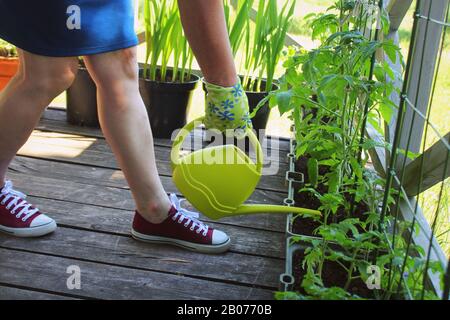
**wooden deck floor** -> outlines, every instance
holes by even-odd
[[[219,227],[229,233],[233,241],[231,252],[221,255],[204,255],[169,246],[137,243],[130,236],[130,226],[134,207],[130,192],[109,148],[99,130],[74,127],[66,124],[64,111],[48,109],[27,144],[23,147],[10,167],[7,177],[13,181],[16,188],[28,194],[28,200],[57,220],[59,227],[54,234],[37,239],[19,239],[0,234],[0,299],[214,299],[271,299],[278,286],[278,278],[284,267],[284,241],[285,215],[263,215],[231,218],[209,223],[214,227]],[[259,186],[250,201],[280,204],[286,193],[283,176],[288,164],[284,160],[288,147],[286,142],[280,144],[280,168],[277,175],[263,177]],[[164,186],[168,192],[178,192],[172,182],[169,162],[170,140],[155,140],[158,167]],[[69,290],[66,283],[68,277],[67,268],[73,265],[79,266],[81,271],[81,290]]]

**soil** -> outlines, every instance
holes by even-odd
[[[347,273],[338,263],[331,261],[325,261],[322,272],[322,280],[326,288],[327,287],[337,287],[344,288],[347,280]],[[296,280],[294,284],[294,290],[303,294],[306,294],[301,285],[302,280],[307,271],[302,268],[302,263],[304,259],[305,255],[303,250],[297,250],[293,256],[293,275]],[[374,298],[373,291],[367,288],[367,285],[360,279],[353,279],[348,288],[348,292],[359,296],[363,298]],[[349,267],[348,263],[345,267]]]
[[[330,215],[328,218],[327,224],[333,223],[337,223],[344,220],[349,217],[354,218],[358,218],[362,221],[365,221],[367,217],[364,213],[368,211],[368,207],[364,202],[356,203],[353,213],[349,215],[345,212],[344,208],[340,208],[335,215]],[[314,230],[319,227],[322,223],[309,218],[304,218],[299,216],[293,220],[292,230],[294,233],[312,236],[314,234]],[[297,192],[301,185],[294,185],[294,199],[296,205],[310,209],[318,209],[321,205],[316,196],[309,192]],[[304,179],[307,184],[309,180],[307,168],[308,156],[302,156],[296,161],[295,170],[304,174]],[[323,194],[327,192],[327,188],[324,184],[319,184],[316,189],[319,193]],[[327,166],[319,166],[319,175],[325,175],[329,170]],[[348,193],[346,196],[347,201],[351,201],[351,197]]]

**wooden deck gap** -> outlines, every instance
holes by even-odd
[[[48,294],[58,296],[76,299],[89,300],[103,300],[98,298],[97,298],[78,295],[74,294],[70,294],[61,292],[54,292],[50,290],[48,290],[37,288],[25,286],[8,284],[9,283],[0,282],[0,287],[13,288],[18,289],[35,292]]]

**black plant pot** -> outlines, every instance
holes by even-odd
[[[182,127],[186,124],[188,111],[191,104],[194,91],[200,79],[197,75],[192,75],[188,82],[180,83],[153,81],[143,78],[143,69],[140,72],[140,91],[145,105],[147,109],[153,134],[157,138],[171,138],[173,131]],[[168,71],[168,77],[171,77],[171,71]]]
[[[253,126],[257,133],[259,133],[259,130],[265,130],[267,125],[270,114],[270,109],[268,101],[258,110],[256,114],[252,119]],[[269,95],[266,89],[266,80],[262,80],[262,87],[261,85],[262,92],[252,91],[245,90],[249,101],[249,105],[250,113],[252,113],[261,101]],[[270,91],[278,90],[276,89],[280,88],[274,82]],[[243,77],[240,76],[242,81]]]
[[[97,110],[96,86],[85,67],[80,66],[76,77],[72,85],[67,91],[67,119],[68,123],[81,126],[95,127],[98,128],[100,127]]]

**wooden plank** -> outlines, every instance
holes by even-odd
[[[263,164],[264,162],[264,167],[269,174],[277,174],[277,171],[268,171],[268,169],[273,163],[279,163],[278,166],[284,166],[287,162],[287,156],[286,158],[287,151],[280,150],[276,147],[281,143],[279,141],[270,139],[265,140],[262,144],[264,155]],[[43,132],[64,133],[74,135],[80,135],[89,138],[96,138],[104,140],[103,136],[92,135],[88,133],[97,129],[85,129],[80,127],[74,126],[59,123],[52,123],[48,124],[49,120],[44,120],[35,128]],[[199,149],[201,147],[205,147],[213,145],[212,143],[198,136],[203,133],[201,130],[196,130],[193,135],[190,135],[185,141],[182,149],[191,151]],[[163,149],[165,153],[169,153],[172,145],[172,141],[165,139],[160,139],[154,138],[154,146],[156,151]],[[250,155],[253,160],[255,159],[253,150],[250,150]]]
[[[229,252],[225,254],[213,255],[197,254],[174,246],[149,244],[136,241],[128,236],[122,236],[82,230],[60,227],[58,231],[48,236],[30,240],[11,237],[4,235],[0,235],[0,247],[11,249],[25,250],[38,253],[47,254],[93,262],[99,262],[145,270],[156,271],[205,279],[251,286],[263,287],[267,289],[276,289],[278,285],[278,277],[283,271],[284,264],[283,260],[266,258]]]
[[[18,154],[23,156],[62,161],[77,164],[81,164],[113,169],[120,169],[111,150],[105,140],[86,137],[77,135],[48,132],[34,131],[25,145],[19,150]],[[285,193],[287,188],[284,186],[285,172],[287,169],[287,163],[274,163],[277,174],[265,175],[263,174],[258,185],[258,189],[275,191]],[[163,147],[155,147],[156,162],[159,174],[163,176],[172,176],[172,170],[170,160],[170,149]]]
[[[20,288],[1,286],[0,284],[0,300],[76,300],[76,299],[65,296],[58,295],[35,291]]]
[[[387,74],[384,81],[392,83],[397,90],[393,90],[393,92],[389,95],[389,99],[398,107],[400,103],[400,92],[402,91],[403,83],[403,66],[401,56],[397,52],[395,61],[391,61],[389,57],[384,53],[384,60],[387,62],[394,72],[394,79],[391,79]],[[384,122],[385,136],[385,141],[392,143],[394,139],[395,133],[396,121],[396,117],[394,116],[390,123]],[[399,36],[397,30],[391,30],[386,37],[386,40],[392,40],[395,45],[400,46],[399,41]],[[390,159],[390,154],[389,150],[386,150],[386,156],[384,166],[387,167]]]
[[[100,231],[121,235],[130,235],[131,225],[134,214],[133,211],[108,208],[92,205],[47,199],[43,198],[29,197],[29,201],[35,204],[43,211],[56,220],[61,226],[65,226],[89,230]],[[218,228],[228,233],[232,239],[232,245],[231,250],[237,253],[250,254],[281,259],[284,259],[284,242],[283,244],[284,234],[277,232],[273,232],[242,227],[234,225],[227,225],[208,222],[211,227]]]
[[[66,226],[104,232],[121,235],[129,235],[134,212],[133,211],[117,209],[79,203],[75,203],[51,199],[29,196],[28,200],[33,203],[56,220],[62,226]],[[220,228],[228,232],[233,241],[232,250],[235,252],[284,259],[283,245],[283,238],[284,234],[280,233],[241,227],[234,225],[229,225],[209,223],[213,227]]]
[[[34,134],[28,142],[17,154],[30,157],[36,157],[46,159],[65,161],[72,163],[91,165],[107,168],[119,169],[111,153],[102,151],[106,146],[101,144],[99,140],[93,141],[82,137],[68,136],[60,137],[59,134],[46,134],[43,139],[37,132],[37,138]],[[278,186],[282,185],[284,180],[270,176],[264,176],[261,180],[259,186],[251,198],[266,202],[268,198],[273,203],[279,204],[283,201],[285,190],[276,190],[277,188],[272,186]],[[171,170],[169,161],[157,161],[158,169],[161,175],[170,176]],[[268,191],[279,191],[277,192],[270,192]]]
[[[397,31],[399,28],[413,1],[414,0],[390,0],[387,4],[386,8],[389,13],[390,25],[390,29],[393,31]]]
[[[4,249],[0,249],[0,282],[10,284],[14,286],[22,286],[65,294],[74,294],[88,298],[113,299],[235,299],[241,300],[258,299],[270,299],[274,296],[271,291],[267,290],[203,280],[169,274],[108,265],[38,254]],[[81,271],[81,290],[70,290],[67,286],[67,267],[77,265]]]
[[[442,140],[438,140],[435,144],[417,158],[412,161],[405,169],[403,186],[409,196],[411,197],[421,193],[444,180],[450,176],[450,165],[448,165],[445,172],[445,165],[450,153],[449,149]],[[421,171],[421,165],[423,162],[423,168],[422,183],[419,187],[419,178]],[[443,139],[449,143],[450,143],[450,132]]]
[[[408,99],[422,115],[426,115],[430,103],[430,96],[436,68],[436,63],[440,48],[443,26],[425,19],[419,18],[415,43],[412,59],[407,95]],[[403,128],[399,148],[405,150],[410,139],[409,151],[416,153],[420,152],[425,123],[425,120],[407,103],[403,124]],[[445,17],[449,0],[436,0],[431,2],[425,1],[421,1],[420,15],[439,21],[445,21]],[[404,160],[408,164],[411,160],[400,154],[397,161],[396,170],[400,173]]]
[[[382,177],[386,177],[386,170],[387,166],[386,159],[386,151],[384,147],[374,147],[369,150],[370,159],[377,173]],[[367,128],[366,133],[369,139],[373,140],[380,143],[382,146],[384,141],[385,141],[383,137],[371,124],[367,124]]]
[[[43,114],[37,128],[41,130],[77,134],[100,138],[104,139],[101,129],[77,126],[73,125],[67,123],[65,110],[60,108],[49,107]],[[268,136],[267,139],[276,139],[280,143],[276,144],[267,143],[267,145],[285,152],[289,152],[289,139]],[[164,139],[154,138],[155,145],[162,146],[171,147],[173,142],[169,139]],[[202,130],[198,129],[193,132],[197,137],[202,135]]]
[[[29,200],[37,206],[44,212],[49,213],[59,224],[77,227],[86,228],[97,230],[104,228],[128,235],[133,215],[134,205],[128,190],[114,188],[95,186],[67,181],[33,176],[9,172],[8,176],[12,178],[18,189],[32,196]],[[261,230],[218,222],[209,222],[210,227],[219,228],[227,232],[234,241],[232,248],[235,252],[246,253],[277,258],[284,258],[283,245],[284,233]],[[57,207],[53,207],[54,202],[42,201],[42,198],[60,200]],[[254,216],[247,219],[259,219]]]
[[[129,189],[122,172],[118,170],[91,167],[30,158],[17,156],[8,168],[15,173],[21,173],[29,175],[81,183],[86,184],[118,188]],[[256,216],[231,217],[221,220],[221,223],[251,227],[252,228],[284,232],[286,217],[282,215],[274,215],[265,214]],[[166,191],[171,193],[175,193],[182,197],[174,185],[171,178],[162,176],[161,179]],[[186,201],[187,208],[194,211],[194,208]],[[206,217],[205,221],[210,221]]]
[[[75,126],[62,122],[43,118],[36,127],[37,130],[71,134],[75,134],[102,139],[105,139],[100,129]],[[268,136],[262,145],[263,148],[266,152],[266,158],[279,151],[281,154],[289,152],[286,149],[288,145],[288,140],[284,138],[280,138]],[[154,145],[157,146],[166,147],[170,148],[172,145],[172,141],[168,139],[154,138]],[[198,129],[190,137],[191,140],[195,138],[199,139],[201,141],[203,139],[204,130]],[[210,143],[206,140],[203,140],[203,146],[206,146]],[[190,141],[188,137],[186,141]],[[191,145],[195,145],[192,142]]]

